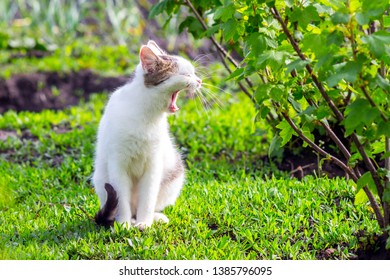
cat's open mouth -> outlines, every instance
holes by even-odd
[[[176,102],[178,95],[179,91],[176,91],[172,94],[171,99],[169,106],[169,111],[172,113],[174,113],[179,110],[179,108],[176,104]]]

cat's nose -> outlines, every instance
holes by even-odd
[[[202,80],[198,78],[197,77],[196,81],[199,87],[202,85]]]

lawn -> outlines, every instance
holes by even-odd
[[[169,225],[157,224],[142,233],[136,229],[127,230],[117,225],[111,229],[100,228],[94,224],[93,217],[98,209],[98,200],[89,182],[92,166],[96,128],[108,94],[94,94],[91,100],[61,111],[45,110],[39,113],[24,112],[18,113],[10,111],[0,117],[0,129],[4,135],[0,145],[0,183],[3,200],[1,204],[0,229],[2,258],[11,259],[322,259],[354,259],[360,243],[370,243],[370,238],[360,236],[361,231],[367,237],[380,231],[367,206],[354,206],[354,184],[344,179],[330,179],[307,176],[301,181],[290,179],[288,175],[277,170],[274,165],[264,163],[261,159],[267,152],[267,137],[254,135],[264,124],[253,124],[255,112],[250,102],[239,95],[221,94],[220,105],[208,110],[204,110],[200,101],[182,98],[181,111],[170,117],[171,128],[188,166],[186,184],[176,204],[164,211],[170,219]]]
[[[278,169],[279,161],[283,159],[283,148],[271,154],[275,157],[268,158],[268,152],[273,137],[270,125],[256,116],[257,112],[252,103],[232,80],[226,81],[227,73],[211,45],[185,34],[178,36],[178,21],[160,17],[150,19],[141,12],[151,10],[150,1],[137,1],[142,7],[131,1],[9,1],[1,1],[0,6],[5,12],[0,19],[0,111],[0,143],[0,259],[138,259],[205,260],[348,259],[358,259],[362,250],[376,250],[377,238],[382,232],[368,203],[355,203],[356,184],[342,177],[330,179],[314,173],[299,180]],[[170,219],[170,224],[156,224],[142,232],[135,228],[126,229],[117,224],[109,229],[95,225],[93,217],[99,208],[98,199],[90,182],[92,171],[96,130],[109,95],[108,91],[85,92],[86,83],[80,73],[92,79],[90,83],[107,78],[129,76],[138,60],[139,46],[150,38],[151,34],[170,50],[197,61],[198,69],[203,76],[204,87],[203,95],[195,99],[180,95],[179,102],[180,111],[169,118],[172,133],[187,165],[185,186],[175,205],[167,208],[164,212]],[[69,84],[83,84],[84,88],[65,88]],[[50,77],[61,82],[61,86],[49,83]],[[51,99],[60,100],[60,106],[50,104]],[[67,102],[68,97],[75,98],[81,102]],[[37,81],[37,77],[45,76],[49,78]],[[33,113],[26,104],[37,109]],[[90,10],[94,10],[94,18],[90,17]],[[259,77],[254,77],[253,82],[257,84]],[[296,157],[301,150],[295,149]]]

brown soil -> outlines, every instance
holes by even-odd
[[[128,78],[124,77],[103,77],[89,70],[83,70],[79,72],[64,73],[48,72],[15,75],[8,80],[0,79],[0,114],[8,110],[25,111],[40,111],[44,109],[61,109],[68,106],[77,104],[81,99],[88,99],[91,93],[97,93],[106,91],[109,92],[119,87],[127,82]]]

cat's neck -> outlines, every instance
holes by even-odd
[[[134,111],[133,113],[137,114],[140,119],[144,122],[149,123],[158,123],[162,120],[165,120],[167,117],[167,105],[163,98],[162,99],[164,93],[159,92],[159,89],[154,87],[150,88],[145,86],[143,74],[142,69],[140,65],[138,65],[135,72],[133,79],[125,88],[123,93],[124,95],[124,102],[128,102],[129,108]]]

